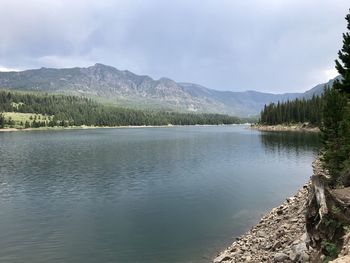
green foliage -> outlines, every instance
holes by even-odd
[[[321,243],[322,248],[324,255],[325,253],[326,258],[324,262],[327,262],[333,259],[337,258],[337,256],[339,252],[337,247],[336,244],[333,243],[329,241],[325,240],[324,239]]]
[[[349,233],[350,231],[350,225],[347,225],[343,226],[343,228],[345,233]]]
[[[41,119],[44,121],[48,116],[43,115],[39,114],[35,114],[34,116],[30,113],[10,112],[5,112],[3,113],[5,120],[5,127],[8,127],[21,128],[25,127],[25,123],[28,122],[29,124],[29,128],[32,124],[34,119],[37,120],[37,119]],[[28,129],[28,124],[27,127]]]
[[[24,128],[30,128],[31,127],[29,122],[27,120],[24,125]]]
[[[324,147],[323,164],[331,176],[330,186],[344,185],[346,186],[350,185],[350,102],[349,98],[350,94],[350,37],[349,32],[343,33],[343,48],[338,52],[339,60],[336,60],[336,68],[342,77],[342,80],[335,81],[332,88],[325,91],[325,103],[323,111],[323,124],[321,129]],[[347,28],[350,30],[350,13],[346,17],[348,24]]]
[[[321,123],[322,115],[323,99],[318,96],[313,96],[311,100],[300,99],[296,99],[292,101],[273,103],[266,105],[261,113],[260,122],[266,125],[271,125],[293,123],[302,123],[307,122],[318,127]]]
[[[343,169],[348,156],[349,144],[346,143],[347,137],[346,133],[348,129],[348,121],[346,121],[346,111],[347,101],[346,97],[335,88],[327,89],[326,88],[324,97],[325,101],[323,112],[323,123],[321,127],[323,144],[324,145],[323,164],[331,176],[331,185],[343,184]]]
[[[334,233],[340,228],[342,227],[342,223],[332,218],[326,218],[328,217],[324,218],[324,223],[327,228],[328,229]],[[337,213],[341,212],[337,210],[336,210]],[[332,211],[334,214],[333,208],[332,206]],[[338,209],[340,208],[335,208]]]
[[[342,48],[338,53],[339,60],[335,60],[336,66],[336,68],[339,73],[343,77],[343,81],[337,81],[334,85],[335,88],[341,92],[346,94],[349,95],[350,93],[350,36],[349,32],[345,32],[343,35],[343,44]],[[345,18],[348,24],[347,23],[347,28],[350,32],[350,12]]]
[[[3,114],[0,112],[0,128],[4,128],[5,123],[5,119]]]
[[[335,214],[339,214],[341,211],[342,210],[338,207],[334,205],[333,205],[331,209],[332,213]]]
[[[147,125],[166,125],[170,124],[175,125],[227,124],[240,123],[240,119],[229,115],[185,113],[148,111],[135,110],[102,105],[90,99],[73,96],[21,93],[0,91],[0,111],[9,112],[31,113],[34,115],[29,117],[29,124],[34,128],[46,126],[54,127],[55,126],[79,126],[83,125],[94,126],[125,126],[130,125],[134,126]]]

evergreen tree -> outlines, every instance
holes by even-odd
[[[321,122],[322,115],[322,111],[323,99],[318,96],[313,96],[310,100],[300,99],[296,99],[292,101],[280,102],[276,104],[272,103],[268,105],[265,105],[263,111],[261,112],[260,123],[267,125],[285,124],[296,123],[303,123],[307,122],[312,125],[319,126]]]
[[[3,114],[0,112],[0,128],[4,128],[5,123],[5,119]]]
[[[30,124],[27,120],[24,125],[24,128],[30,128]]]
[[[341,127],[344,119],[345,107],[347,102],[345,97],[337,90],[334,88],[329,89],[325,89],[324,97],[325,101],[323,112],[323,124],[321,127],[323,143],[324,147],[323,162],[325,167],[329,172],[332,176],[332,180],[331,184],[335,184],[338,183],[341,173],[342,168],[342,164],[345,159],[345,154],[341,151],[343,143],[343,140],[340,127]]]
[[[334,88],[335,88],[341,92],[346,93],[348,96],[350,93],[350,33],[349,35],[350,29],[350,12],[345,18],[348,24],[347,25],[348,32],[343,33],[343,44],[342,48],[338,53],[339,60],[335,59],[336,66],[335,66],[337,70],[342,77],[342,81],[336,81],[335,85],[334,83]]]
[[[323,111],[323,119],[322,134],[324,145],[323,165],[329,172],[331,176],[331,185],[335,186],[338,185],[350,185],[350,105],[349,101],[350,89],[350,37],[349,32],[343,33],[343,44],[342,49],[338,52],[339,60],[335,61],[337,69],[342,78],[334,83],[332,89],[326,90],[325,97],[325,103]],[[345,17],[348,23],[347,28],[350,32],[350,13]]]

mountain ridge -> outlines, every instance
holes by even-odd
[[[16,72],[0,72],[0,87],[10,89],[29,91],[37,91],[62,94],[84,96],[96,98],[121,106],[156,109],[169,110],[184,112],[202,112],[219,113],[246,117],[259,114],[264,105],[272,102],[283,101],[290,99],[309,97],[313,94],[319,94],[323,89],[323,84],[317,85],[312,89],[303,93],[292,93],[276,94],[260,92],[250,90],[241,92],[213,90],[194,83],[178,82],[168,78],[154,79],[146,75],[138,75],[126,70],[118,70],[117,68],[99,63],[89,67],[57,68],[48,68],[32,69]]]

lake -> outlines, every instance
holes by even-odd
[[[234,238],[249,229],[262,215],[291,195],[307,182],[312,173],[311,164],[319,148],[317,133],[271,133],[252,130],[245,126],[223,126],[201,127],[190,127],[103,129],[21,132],[0,133],[0,262],[12,263],[17,262],[35,263],[42,262],[112,262],[141,263],[188,262],[195,263],[208,262],[221,250],[230,245]]]

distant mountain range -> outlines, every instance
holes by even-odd
[[[325,84],[331,84],[335,79],[331,80],[327,83],[318,85],[305,93],[295,93],[275,94],[253,91],[237,92],[213,90],[193,83],[179,83],[167,78],[163,78],[155,80],[148,76],[137,75],[127,70],[121,71],[113,67],[101,64],[97,64],[86,68],[78,68],[80,67],[59,69],[51,68],[44,68],[28,70],[17,72],[0,72],[0,87],[2,88],[26,91],[34,91],[91,97],[103,102],[126,107],[130,107],[142,109],[154,109],[173,110],[183,112],[200,112],[221,113],[243,117],[253,116],[258,114],[264,105],[272,102],[283,101],[302,97],[309,98],[314,94],[321,94]]]

